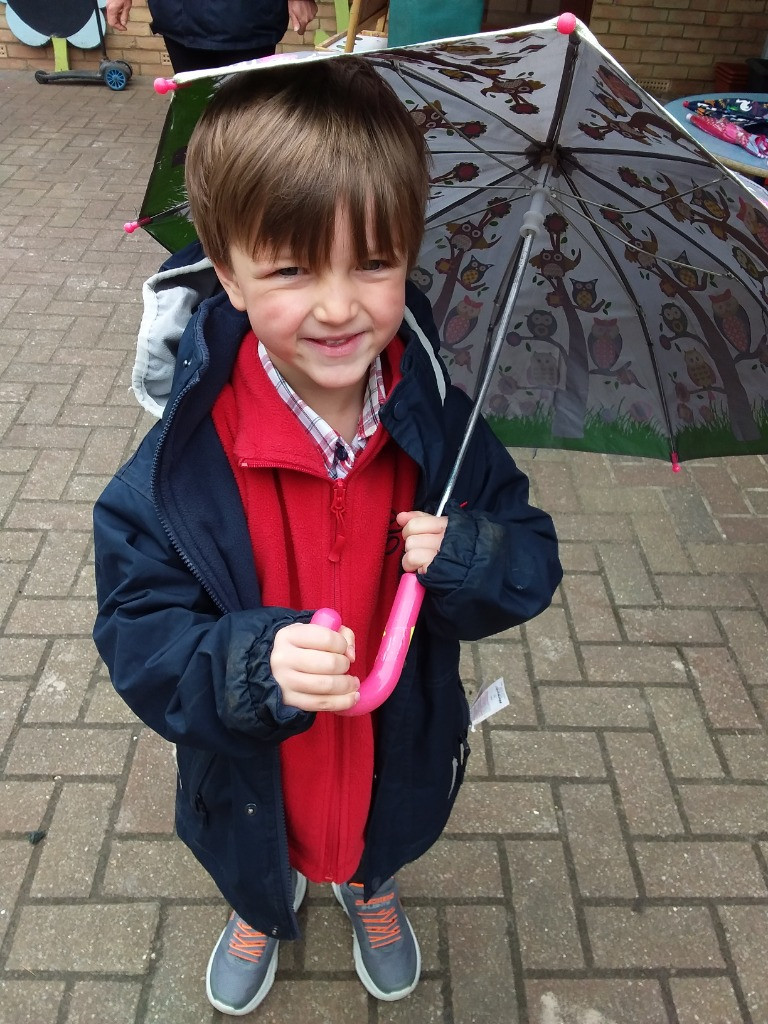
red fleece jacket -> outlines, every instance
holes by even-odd
[[[264,605],[304,609],[333,606],[356,635],[356,659],[352,670],[363,679],[373,664],[399,578],[403,539],[394,519],[397,512],[412,509],[418,469],[380,424],[344,481],[329,480],[318,448],[274,389],[258,358],[256,337],[250,332],[244,340],[230,381],[213,408],[214,423],[235,475],[245,511]],[[372,716],[345,717],[318,712],[311,729],[281,744],[282,784],[292,865],[313,881],[346,881],[354,874],[362,857],[373,775],[374,738]],[[398,381],[403,343],[396,337],[381,356],[387,395]]]

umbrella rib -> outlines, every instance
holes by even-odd
[[[563,200],[564,193],[557,193],[556,197],[560,200],[561,206],[565,209],[580,216],[589,223],[601,234],[605,234],[615,239],[623,246],[647,256],[647,251],[622,237],[598,222],[583,210]],[[654,258],[669,265],[697,271],[703,274],[732,279],[736,279],[734,274],[731,270],[715,271],[706,269],[690,263],[655,254]],[[652,211],[656,206],[638,209],[638,212]],[[580,236],[586,241],[586,237],[576,228]],[[585,204],[591,201],[584,200]],[[577,200],[581,203],[581,197]]]
[[[689,263],[677,264],[693,270],[714,276],[722,276],[738,280],[751,291],[751,287],[739,277],[732,272],[724,262],[705,247],[704,243],[695,238],[692,234],[686,234],[672,222],[661,220],[653,207],[647,212],[665,229],[673,232],[680,237],[682,246],[693,245],[698,249],[703,250],[723,268],[720,272],[712,270],[705,270]],[[610,188],[614,193],[622,197],[628,203],[632,203],[632,197],[622,191],[615,185],[607,183],[585,168],[581,166],[582,173],[596,183],[602,186]],[[655,258],[670,264],[675,264],[675,260],[655,254]],[[574,197],[581,200],[570,177],[567,173],[566,176],[571,183]],[[632,245],[625,240],[621,238],[622,245]],[[585,219],[591,219],[584,214]]]
[[[691,154],[684,151],[679,154],[652,154],[655,160],[668,160],[676,164],[693,164],[700,167],[711,166],[711,160],[698,158]],[[620,149],[616,148],[600,148],[599,153],[605,157],[621,157],[638,160],[645,162],[651,154],[649,150]],[[593,155],[595,151],[592,147],[575,146],[566,148],[569,155]]]
[[[382,64],[394,71],[405,85],[411,88],[417,97],[430,109],[434,112],[470,147],[514,173],[523,173],[522,171],[481,146],[477,141],[467,136],[430,100],[415,86],[413,79],[429,86],[433,84],[427,76],[421,76],[412,70],[408,76],[402,72],[399,65],[395,66],[387,62],[373,62]],[[505,119],[495,110],[493,116],[497,122],[528,142],[532,146],[542,145],[521,129]],[[471,97],[459,93],[440,82],[440,89],[448,95],[461,100],[487,116],[489,111],[473,101]],[[530,184],[534,184],[533,177]]]
[[[557,98],[544,149],[548,153],[552,152],[559,139],[567,105],[572,88],[579,51],[580,40],[578,35],[574,33],[569,36]]]
[[[626,215],[635,215],[640,213],[649,212],[661,207],[666,206],[669,200],[660,200],[659,202],[653,203],[646,206],[636,206],[622,210],[618,208],[616,212]],[[684,198],[700,189],[713,187],[725,180],[725,176],[720,176],[702,184],[697,184],[686,190],[675,194],[675,199],[679,199]],[[606,203],[595,200],[591,200],[580,196],[579,202],[589,206],[604,207]],[[582,165],[579,164],[579,169],[587,173]],[[566,193],[555,193],[564,195]]]
[[[457,207],[462,207],[462,217],[467,218],[486,212],[486,207],[480,206],[476,210],[466,209],[471,200],[481,197],[482,193],[505,189],[509,190],[514,189],[521,191],[521,196],[513,197],[511,201],[531,195],[531,188],[523,186],[505,186],[494,183],[490,184],[476,187],[471,195],[458,199],[447,207],[441,208],[439,212],[425,218],[425,224],[431,227],[441,227],[449,224],[450,220],[437,220],[437,216],[444,217]],[[466,190],[467,186],[457,186]]]

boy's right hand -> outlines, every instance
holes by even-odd
[[[308,623],[295,623],[281,629],[276,633],[270,661],[271,672],[280,687],[284,704],[310,712],[347,710],[359,701],[359,678],[347,674],[355,657],[354,636],[351,630],[343,626],[337,632],[326,627]]]

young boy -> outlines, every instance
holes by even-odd
[[[264,1000],[276,973],[278,940],[298,937],[297,914],[307,881],[330,882],[352,924],[355,967],[366,989],[379,1000],[398,1000],[414,990],[421,970],[418,945],[398,896],[394,874],[433,845],[444,828],[466,768],[468,710],[458,673],[459,644],[523,623],[546,608],[562,576],[550,517],[528,504],[528,481],[483,422],[478,425],[445,516],[433,515],[463,434],[471,403],[448,383],[427,301],[406,280],[420,245],[429,182],[424,141],[402,104],[364,59],[351,56],[233,76],[200,118],[187,154],[187,184],[194,223],[223,289],[202,303],[180,338],[172,387],[159,386],[164,416],[105,490],[94,513],[99,614],[93,634],[116,687],[137,715],[178,748],[177,830],[235,909],[208,962],[207,993],[222,1013],[244,1015]],[[374,659],[401,570],[418,573],[427,593],[399,684],[374,714],[346,716]],[[168,342],[160,337],[157,350],[141,353],[138,390],[148,388]],[[314,608],[336,607],[344,622],[339,632],[309,622]]]

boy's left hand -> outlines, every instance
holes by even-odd
[[[405,545],[405,554],[401,560],[404,571],[421,573],[425,572],[439,550],[444,536],[448,521],[447,517],[438,517],[419,511],[408,511],[397,514],[397,524],[401,526]]]

